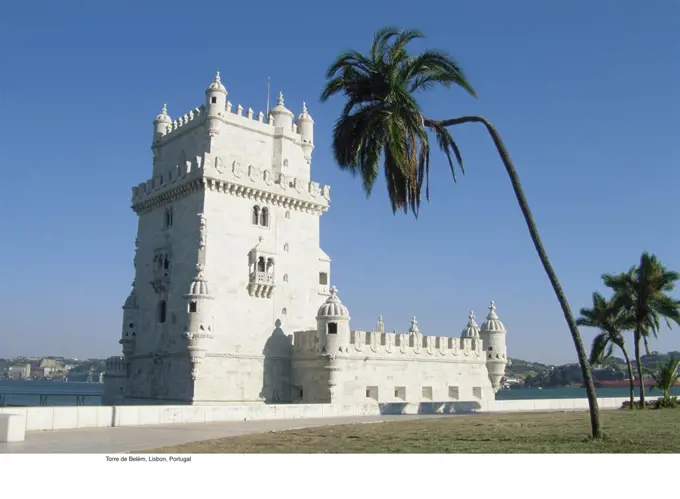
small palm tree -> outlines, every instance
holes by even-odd
[[[592,297],[593,304],[591,309],[583,308],[579,311],[581,316],[577,319],[577,324],[581,326],[596,328],[600,330],[599,334],[594,338],[589,361],[593,365],[603,364],[613,353],[613,346],[619,347],[622,352],[627,365],[629,381],[630,403],[630,408],[634,409],[634,379],[632,363],[626,347],[622,332],[630,326],[630,321],[623,310],[619,309],[615,305],[600,294],[595,292]]]
[[[324,102],[334,95],[344,94],[346,100],[344,108],[334,127],[332,149],[339,167],[361,177],[366,195],[370,195],[379,173],[381,160],[393,212],[400,210],[418,215],[423,187],[429,200],[430,138],[434,137],[437,146],[446,156],[455,182],[456,163],[464,173],[461,153],[448,128],[468,123],[481,123],[490,135],[505,167],[537,253],[559,302],[576,348],[589,401],[593,437],[601,437],[598,402],[586,352],[577,325],[563,291],[544,248],[517,173],[499,133],[485,117],[467,116],[444,120],[436,120],[425,117],[416,99],[418,93],[439,85],[446,87],[456,86],[476,97],[475,91],[467,80],[461,67],[446,53],[436,50],[427,50],[418,54],[411,54],[406,50],[407,43],[424,36],[417,30],[400,30],[389,27],[377,31],[367,55],[354,50],[341,54],[327,71],[327,82],[320,98]]]
[[[655,371],[650,371],[650,374],[654,381],[657,389],[662,391],[664,399],[668,401],[671,399],[670,393],[670,389],[675,386],[680,376],[678,373],[678,369],[680,366],[680,358],[670,357],[667,362],[657,366]]]
[[[660,321],[662,317],[670,330],[672,321],[680,326],[680,301],[670,297],[667,293],[674,290],[676,282],[680,279],[680,273],[668,270],[655,255],[644,252],[641,257],[639,266],[633,267],[627,272],[619,274],[606,274],[602,276],[606,285],[615,292],[614,301],[617,307],[625,311],[630,317],[633,325],[635,357],[640,385],[640,407],[645,408],[645,395],[643,369],[641,358],[641,342],[643,342],[649,355],[648,339],[650,335],[656,338],[660,329]]]

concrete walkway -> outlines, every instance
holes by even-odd
[[[398,416],[374,416],[255,421],[154,425],[131,427],[95,428],[49,431],[27,432],[25,442],[13,443],[0,443],[0,453],[103,453],[110,454],[145,450],[193,442],[244,435],[311,427],[413,419],[427,417],[443,417],[439,415],[427,416],[422,415],[414,416],[396,415]]]

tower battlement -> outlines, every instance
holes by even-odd
[[[442,358],[456,359],[462,361],[485,361],[483,342],[480,338],[464,338],[424,335],[418,332],[395,332],[389,333],[374,331],[365,331],[357,330],[350,333],[349,345],[339,345],[340,349],[336,354],[360,355],[365,356],[410,357],[421,357],[431,359]],[[319,347],[317,331],[301,331],[295,333],[294,350],[299,354],[316,354]]]
[[[228,93],[222,82],[218,71],[214,80],[205,91],[206,103],[193,109],[173,120],[170,116],[165,105],[153,123],[154,129],[152,148],[155,152],[191,131],[203,128],[207,136],[214,139],[222,134],[233,134],[237,130],[249,132],[292,143],[301,148],[305,162],[310,165],[312,152],[314,148],[313,131],[314,122],[304,103],[301,112],[297,118],[284,104],[283,93],[279,93],[277,104],[266,113],[254,111],[251,107],[245,108],[239,104],[235,106],[227,98]]]
[[[200,180],[209,189],[268,202],[301,211],[321,213],[328,209],[330,201],[330,186],[294,177],[250,164],[246,166],[235,160],[228,164],[221,157],[209,153],[205,153],[165,171],[163,175],[158,175],[132,188],[131,202],[134,210],[139,211],[163,202],[164,198],[173,199],[173,194],[188,190],[194,181]]]

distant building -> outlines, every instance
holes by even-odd
[[[10,366],[7,370],[7,377],[10,379],[23,379],[30,378],[31,374],[31,364],[26,364],[24,365],[20,365]]]

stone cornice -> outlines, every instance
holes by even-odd
[[[249,199],[259,203],[282,207],[295,211],[313,214],[319,216],[329,209],[327,204],[303,200],[281,193],[272,192],[255,187],[211,177],[206,176],[198,178],[189,179],[183,183],[173,185],[139,202],[132,204],[132,208],[138,215],[187,196],[200,189],[227,194]]]

